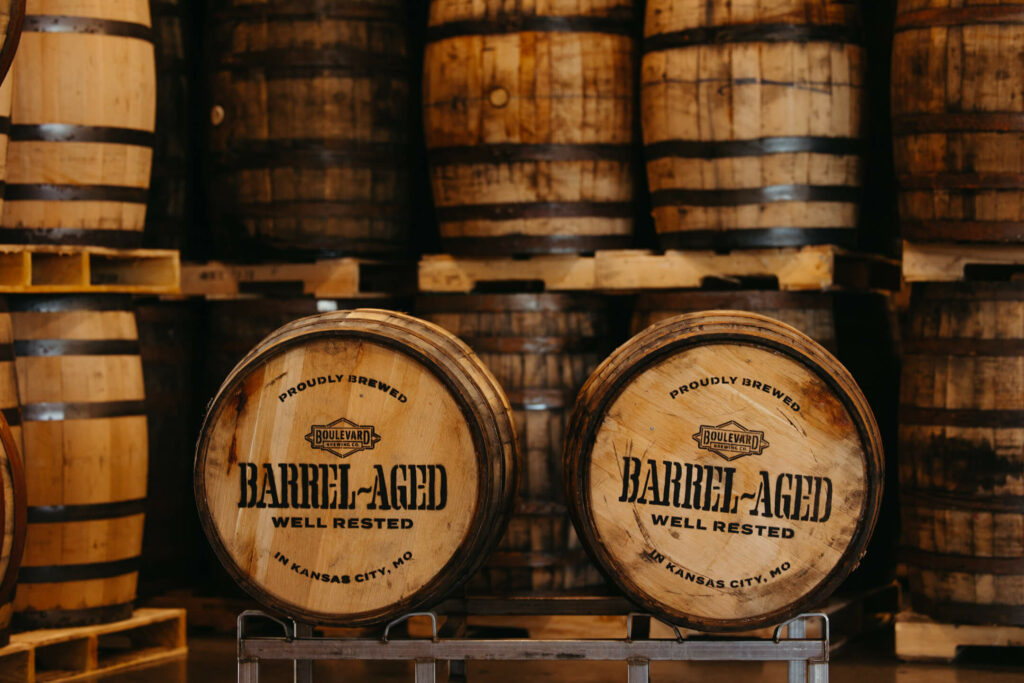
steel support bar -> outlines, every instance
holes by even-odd
[[[805,659],[796,659],[790,661],[788,667],[788,683],[807,683],[807,673],[809,662]],[[806,637],[806,622],[802,619],[796,619],[788,624],[788,629],[787,634],[789,639],[802,639]]]
[[[419,660],[423,659],[495,661],[510,660],[552,660],[581,659],[603,661],[623,661],[635,658],[657,661],[714,661],[719,660],[758,661],[825,660],[827,649],[823,640],[727,640],[705,641],[648,640],[628,642],[623,640],[564,640],[500,639],[446,640],[408,639],[384,641],[375,639],[315,639],[247,638],[239,643],[240,658],[280,660]]]

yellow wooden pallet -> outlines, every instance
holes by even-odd
[[[170,294],[178,292],[180,279],[180,260],[178,251],[146,249],[114,249],[80,246],[20,245],[0,245],[0,293],[103,293]]]
[[[1020,272],[1024,274],[1024,244],[980,244],[926,243],[903,241],[903,277],[908,282],[950,282],[968,279],[968,269],[976,266],[1007,267],[1020,266]]]
[[[914,661],[925,660],[950,662],[954,660],[962,647],[1024,647],[1024,626],[972,625],[942,623],[920,614],[908,610],[897,615],[895,619],[895,649],[898,659]]]
[[[10,646],[0,649],[0,683],[55,683],[77,680],[173,660],[187,656],[186,631],[186,613],[184,609],[158,609],[145,608],[136,610],[131,618],[120,622],[82,627],[39,630],[12,635]]]
[[[303,263],[235,264],[214,261],[203,264],[187,263],[182,265],[182,277],[181,290],[183,294],[213,298],[228,298],[247,294],[280,293],[290,287],[295,295],[306,295],[318,298],[371,298],[383,295],[409,293],[414,289],[413,266],[407,263],[351,258],[339,258]]]
[[[647,290],[699,288],[711,279],[771,278],[775,280],[781,290],[871,289],[899,289],[899,265],[894,261],[880,256],[853,252],[829,245],[795,248],[736,250],[726,253],[711,251],[669,251],[658,253],[646,250],[607,250],[588,255],[548,255],[525,258],[467,258],[449,255],[426,255],[419,263],[419,290],[426,292],[470,292],[485,283],[541,283],[546,291],[586,291],[629,292]]]

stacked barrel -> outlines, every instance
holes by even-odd
[[[1018,437],[1024,424],[1024,352],[1020,330],[1024,291],[1018,281],[980,281],[994,272],[944,272],[953,283],[915,283],[910,303],[904,349],[899,440],[904,557],[913,609],[939,620],[959,624],[1024,624],[1024,450]],[[892,65],[892,96],[895,160],[900,189],[899,206],[905,250],[944,245],[967,254],[978,246],[1002,244],[1011,251],[1024,240],[1022,214],[1024,130],[1021,126],[1024,90],[1015,70],[1024,29],[1020,3],[979,5],[950,2],[899,2]]]

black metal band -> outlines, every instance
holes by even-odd
[[[1020,173],[930,173],[926,174],[903,174],[896,177],[901,190],[974,190],[983,191],[1001,189],[1024,190],[1024,174]]]
[[[226,1],[217,3],[219,7],[211,8],[212,19],[217,22],[262,22],[270,20],[277,22],[288,22],[307,21],[318,22],[326,19],[360,21],[374,21],[404,25],[404,13],[395,11],[395,7],[373,2],[358,2],[354,0],[347,0],[343,3],[330,0],[309,0],[299,3],[289,0],[279,1],[271,0],[260,4],[229,5]]]
[[[6,298],[10,312],[29,313],[61,313],[71,311],[116,311],[135,312],[130,297],[125,295],[38,295],[30,296],[10,295]]]
[[[974,492],[960,494],[946,491],[926,490],[901,488],[899,494],[901,503],[905,508],[912,505],[922,507],[933,508],[937,510],[959,510],[973,512],[1012,513],[1024,513],[1024,496],[981,496]]]
[[[9,201],[28,200],[55,201],[105,201],[146,204],[148,199],[148,188],[105,185],[70,185],[48,184],[7,184],[4,198]]]
[[[34,244],[54,244],[103,246],[115,248],[137,248],[142,246],[143,230],[113,230],[66,228],[5,228],[0,228],[0,239],[7,243]]]
[[[11,126],[11,118],[8,116],[0,116],[0,135],[9,134]]]
[[[137,23],[88,17],[57,15],[26,15],[23,30],[27,32],[89,34],[126,37],[138,39],[153,43],[153,35],[151,27],[146,25]]]
[[[705,190],[689,189],[669,189],[657,190],[651,193],[651,202],[654,207],[686,205],[684,206],[724,207],[792,201],[807,202],[825,202],[858,203],[862,190],[858,187],[835,185],[818,185],[790,184],[754,188]]]
[[[568,396],[569,391],[562,389],[544,389],[537,388],[533,389],[510,390],[505,393],[510,404],[513,408],[531,411],[552,410],[560,410],[571,404],[574,397]]]
[[[595,352],[604,345],[602,339],[595,337],[562,337],[540,336],[486,336],[460,335],[461,339],[477,353],[522,353],[533,354],[566,353]]]
[[[263,218],[390,218],[400,219],[406,209],[392,201],[378,201],[301,200],[243,204],[232,208],[229,213],[244,219]],[[349,238],[346,243],[353,242]]]
[[[14,344],[16,357],[89,356],[130,355],[139,355],[139,340],[124,339],[83,340],[73,339],[37,339],[35,340],[16,340]]]
[[[22,422],[32,422],[55,421],[85,419],[102,419],[133,416],[146,416],[145,402],[141,400],[129,401],[79,402],[55,402],[22,404]]]
[[[672,32],[646,36],[643,42],[643,53],[711,44],[743,43],[826,42],[857,44],[863,42],[863,34],[858,28],[845,24],[823,25],[777,23],[773,24],[747,24],[699,27]]]
[[[919,594],[912,590],[910,596],[913,609],[919,613],[926,614],[951,623],[964,624],[972,623],[985,625],[998,624],[1017,626],[1024,622],[1024,605],[1014,605],[998,603],[994,604],[983,604],[948,601],[935,601]]]
[[[904,136],[934,133],[1010,132],[1024,132],[1024,112],[1014,112],[983,112],[896,114],[892,118],[893,135]]]
[[[950,554],[926,551],[915,548],[903,548],[901,551],[902,559],[908,564],[932,571],[1000,575],[1024,575],[1024,557],[987,557]]]
[[[684,140],[670,140],[644,145],[645,156],[648,161],[669,157],[682,158],[711,159],[745,157],[757,157],[789,153],[809,153],[845,156],[860,155],[864,149],[863,141],[858,138],[802,136],[790,136],[743,140],[704,141]]]
[[[507,143],[432,148],[428,150],[428,157],[431,165],[472,164],[499,164],[515,162],[561,161],[609,161],[630,162],[634,148],[629,144],[523,144]]]
[[[29,506],[27,519],[28,523],[52,523],[75,522],[111,519],[126,517],[144,514],[146,498],[130,500],[90,504],[46,506]]]
[[[981,339],[959,338],[926,339],[912,338],[904,341],[904,354],[929,354],[959,356],[974,356],[1017,357],[1024,356],[1024,339]]]
[[[1024,426],[1024,410],[1006,410],[926,408],[905,405],[900,407],[899,419],[901,424],[908,425],[922,425],[989,428],[1019,428]]]
[[[482,220],[497,221],[537,218],[577,218],[590,217],[613,218],[632,218],[635,206],[630,202],[597,202],[579,201],[577,202],[531,202],[484,204],[441,207],[436,208],[437,217],[440,222],[452,222]]]
[[[900,220],[900,230],[902,237],[913,240],[934,241],[932,240],[953,241],[1018,242],[1024,241],[1024,222],[1016,221],[939,220]]]
[[[9,362],[14,360],[14,355],[13,344],[9,343],[0,343],[0,362]]]
[[[368,76],[394,74],[406,75],[413,69],[410,61],[400,55],[375,53],[352,48],[343,44],[321,46],[315,49],[277,49],[248,52],[239,52],[222,55],[217,68],[223,70],[232,70],[265,69],[277,71],[317,69],[316,70],[342,71],[352,75],[363,75]]]
[[[504,34],[524,32],[555,32],[578,33],[584,32],[613,34],[632,36],[636,27],[631,12],[623,12],[613,16],[602,17],[586,16],[509,16],[496,20],[469,20],[453,22],[427,27],[426,38],[428,43],[463,36]]]
[[[19,124],[10,127],[10,138],[12,142],[85,142],[122,144],[152,148],[155,141],[155,134],[150,131],[118,127],[90,126],[55,123],[33,125]]]
[[[21,425],[21,409],[19,405],[18,407],[6,408],[0,409],[0,414],[2,414],[9,427],[17,427]]]
[[[140,562],[140,557],[136,556],[116,561],[68,565],[34,566],[22,566],[19,570],[18,579],[19,583],[47,583],[81,581],[108,578],[137,572]]]
[[[218,156],[218,165],[227,169],[247,169],[276,167],[327,168],[342,166],[356,166],[402,168],[410,155],[410,146],[406,144],[357,142],[346,140],[293,139],[289,140],[233,140],[230,144],[230,149]]]
[[[828,244],[853,248],[856,244],[856,229],[852,226],[839,228],[798,228],[784,227],[728,230],[695,230],[658,234],[659,244],[666,249],[714,249],[791,247]]]
[[[63,610],[22,611],[15,614],[13,620],[20,630],[31,630],[45,628],[55,628],[121,621],[131,617],[133,609],[132,602],[90,608]]]
[[[930,8],[897,14],[895,32],[918,29],[929,29],[947,26],[958,26],[982,24],[1024,24],[1024,9],[1017,5],[971,5],[964,7]]]
[[[455,254],[477,256],[507,256],[511,254],[538,254],[583,253],[612,249],[626,249],[632,245],[632,235],[596,235],[592,236],[562,235],[517,235],[490,237],[471,237],[447,238],[442,236],[442,244],[445,250]]]

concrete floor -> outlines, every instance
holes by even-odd
[[[892,656],[891,635],[883,634],[846,647],[832,659],[830,680],[835,683],[1024,683],[1024,653],[1019,649],[981,649],[969,652],[954,665],[901,663]],[[190,653],[187,660],[102,678],[103,683],[228,683],[236,680],[234,641],[226,637],[192,636],[189,640]],[[600,662],[542,663],[499,663],[489,662],[469,665],[469,680],[474,683],[515,681],[532,683],[625,682],[625,664]],[[712,680],[753,682],[786,680],[785,664],[686,663],[656,663],[652,668],[652,681],[699,681]],[[321,683],[339,681],[412,682],[411,667],[393,663],[325,663],[316,669],[316,680]],[[261,681],[274,683],[290,681],[290,670],[287,664],[268,663],[261,667]]]

